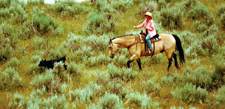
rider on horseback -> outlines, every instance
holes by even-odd
[[[154,26],[154,22],[152,18],[152,13],[150,12],[146,12],[144,15],[146,18],[143,23],[137,26],[134,26],[134,29],[143,28],[143,27],[147,30],[146,33],[148,33],[146,39],[146,41],[148,45],[149,49],[149,53],[151,53],[152,47],[150,39],[151,38],[156,35],[156,31]]]

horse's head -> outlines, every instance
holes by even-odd
[[[119,50],[117,44],[114,44],[112,40],[114,40],[110,38],[109,45],[109,52],[110,58],[114,58],[115,55],[118,50]]]

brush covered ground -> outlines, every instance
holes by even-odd
[[[225,0],[202,0],[198,1],[192,0],[117,0],[113,1],[101,0],[88,1],[79,3],[68,0],[54,4],[44,4],[43,0],[30,0],[27,4],[14,0],[4,0],[0,2],[1,7],[0,14],[0,81],[0,108],[79,108],[139,108],[170,108],[174,109],[181,108],[194,108],[199,109],[204,108],[225,108],[225,75],[225,4]],[[143,71],[139,71],[138,66],[136,62],[131,63],[131,69],[127,68],[126,63],[130,57],[129,52],[125,49],[121,49],[114,59],[109,59],[108,48],[109,38],[116,37],[128,34],[138,34],[141,30],[133,30],[133,27],[140,24],[144,19],[143,14],[147,11],[152,11],[156,29],[158,33],[176,34],[181,40],[185,54],[186,64],[180,65],[180,69],[175,69],[174,62],[170,69],[170,74],[169,76],[167,70],[168,61],[164,53],[151,57],[141,57]],[[49,60],[67,56],[66,64],[69,68],[64,71],[62,63],[56,63],[54,69],[46,69],[37,66],[42,59]]]

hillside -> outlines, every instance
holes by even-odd
[[[158,108],[175,109],[179,108],[207,109],[212,108],[214,109],[225,108],[225,11],[225,0],[151,0],[99,0],[87,1],[79,3],[71,0],[59,1],[55,4],[44,4],[43,0],[28,0],[27,4],[23,3],[18,0],[0,0],[0,109],[15,108],[52,108],[56,109],[69,108],[75,108],[79,109],[88,108],[92,109],[119,108]],[[127,49],[121,49],[116,54],[115,58],[110,59],[109,39],[130,34],[139,34],[142,29],[133,29],[133,27],[142,23],[144,19],[143,14],[147,11],[153,12],[153,19],[158,33],[175,34],[180,38],[183,49],[186,62],[182,64],[178,61],[180,68],[176,68],[173,61],[169,71],[167,71],[168,61],[164,52],[151,57],[141,57],[141,61],[143,70],[140,72],[137,62],[131,62],[131,68],[127,68],[127,62],[131,57]],[[41,60],[52,60],[61,58],[66,55],[66,60],[67,70],[64,69],[63,62],[55,63],[53,70],[38,66]]]

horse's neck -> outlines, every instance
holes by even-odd
[[[113,40],[113,43],[119,45],[119,47],[126,48],[130,45],[134,43],[135,41],[135,35],[131,35],[133,36],[126,36],[117,38]]]

